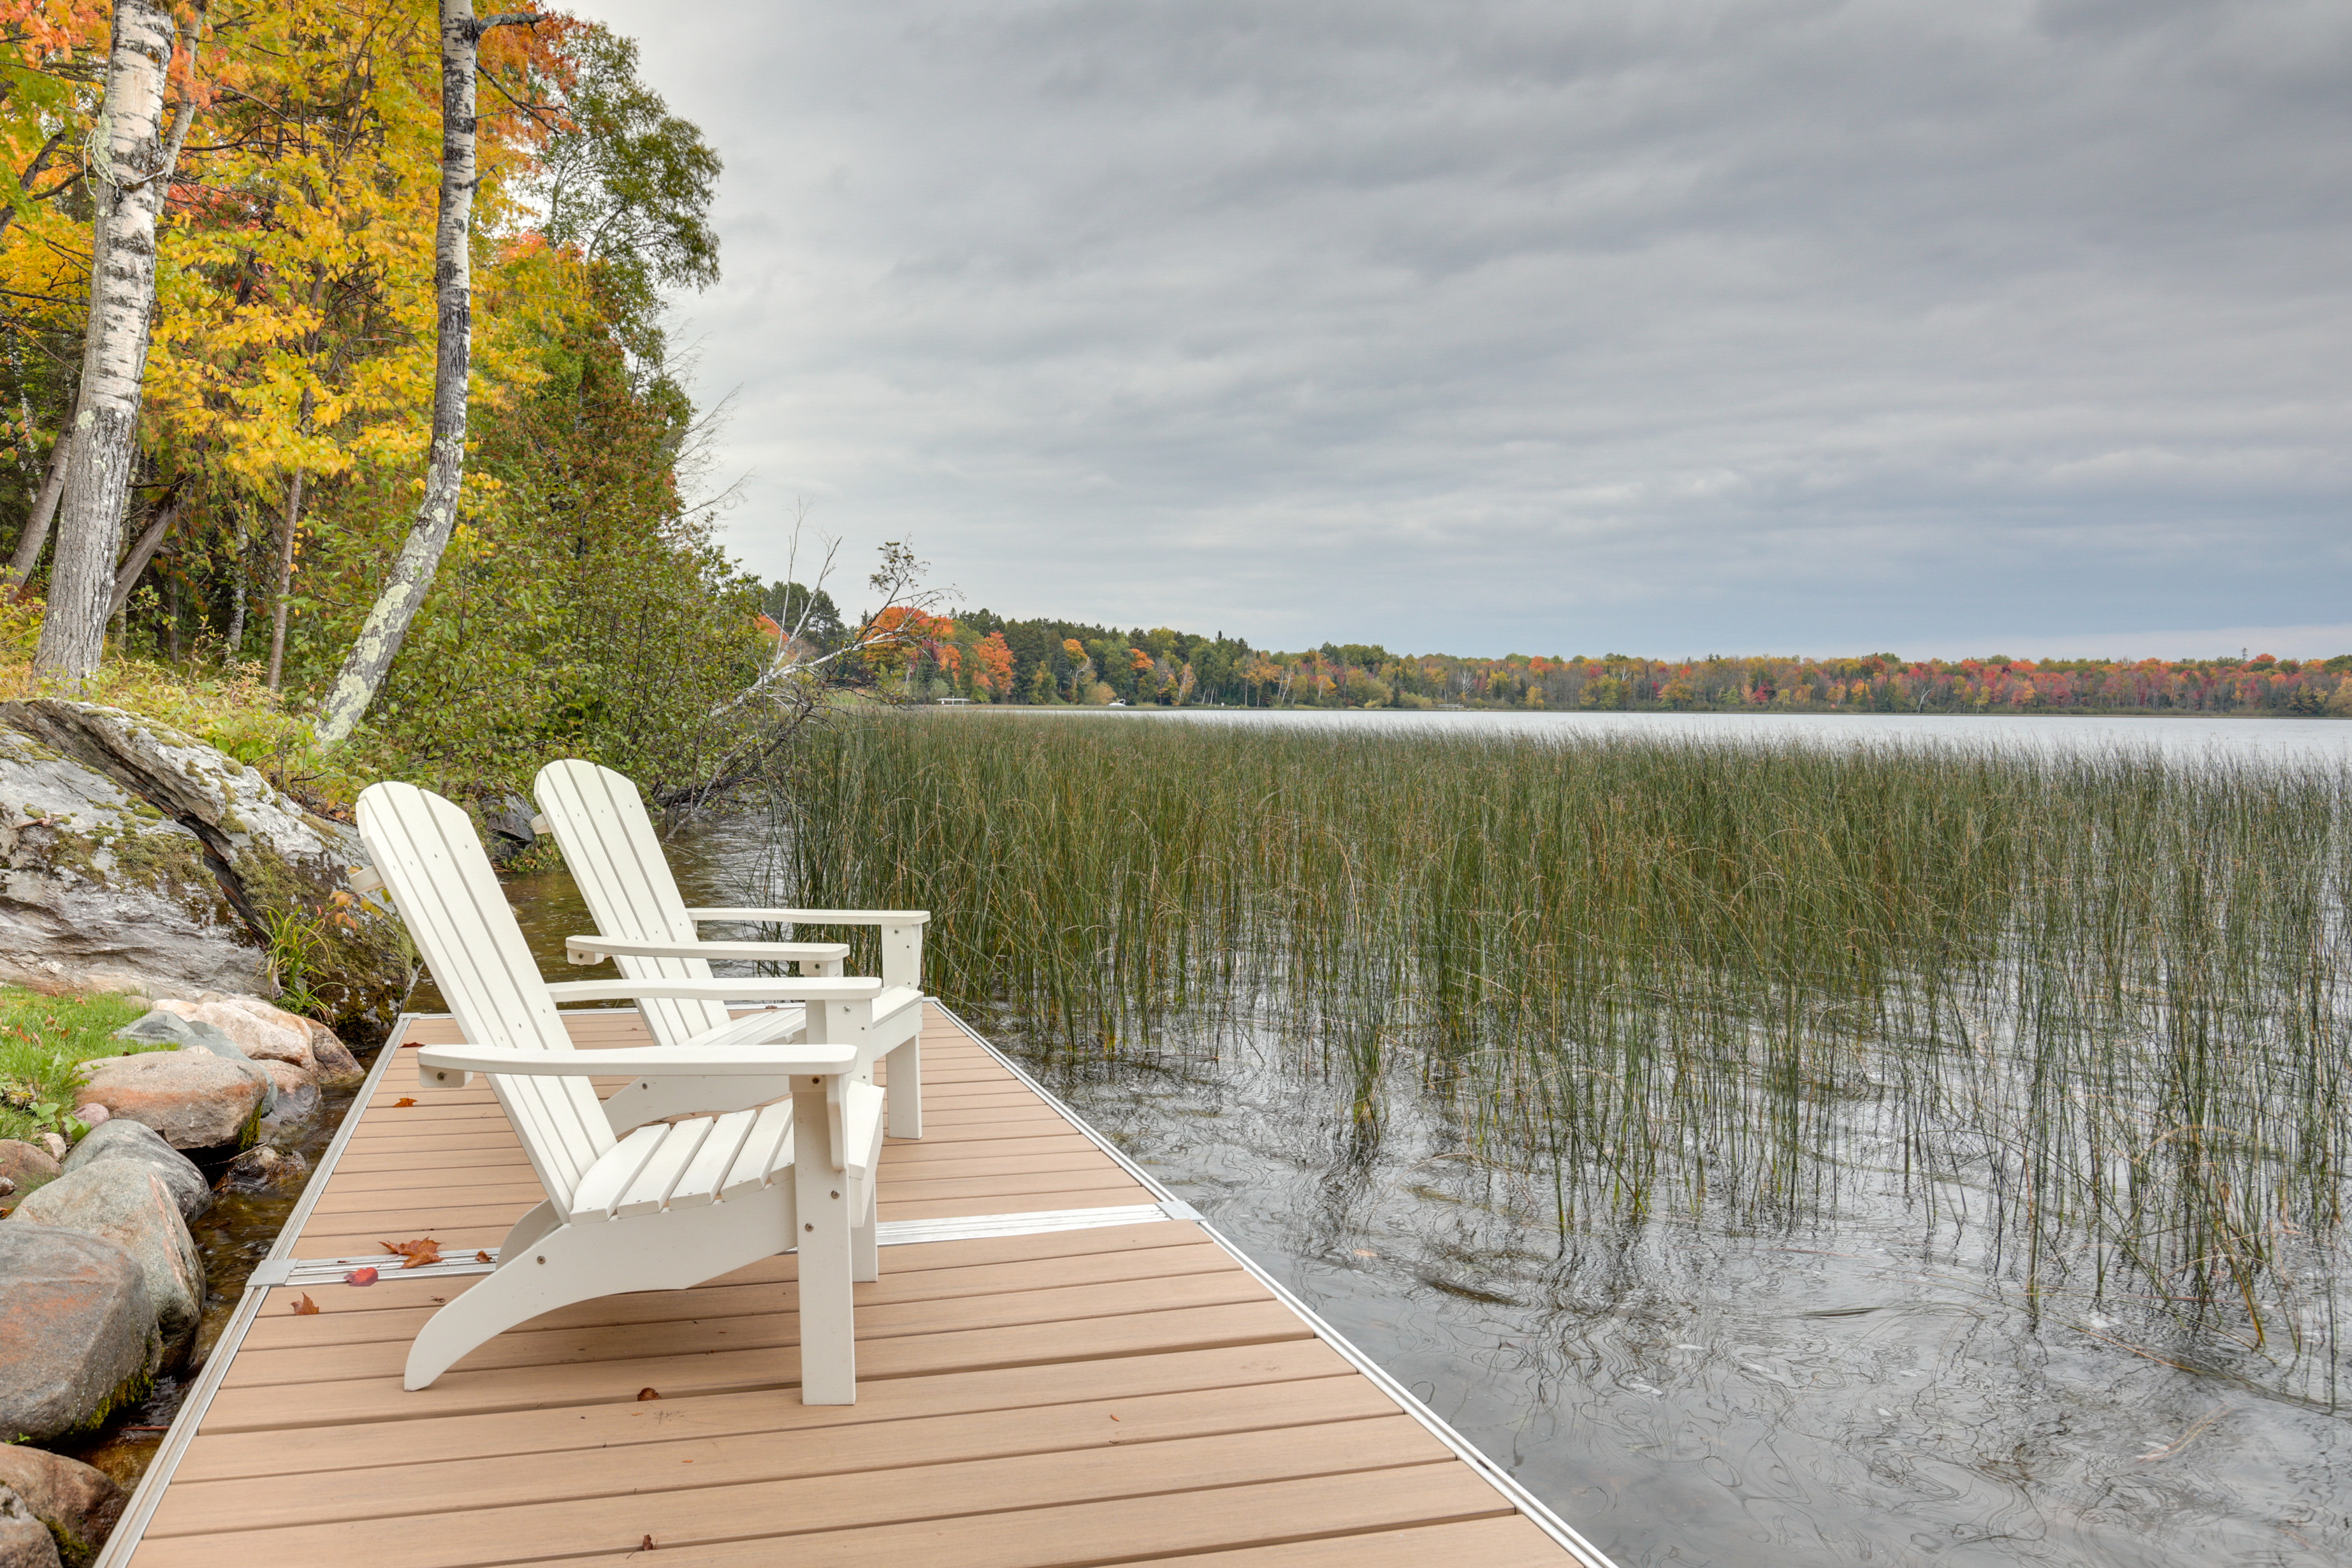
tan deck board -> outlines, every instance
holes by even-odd
[[[752,1443],[709,1436],[672,1437],[575,1453],[556,1467],[539,1453],[383,1465],[347,1471],[338,1488],[289,1490],[278,1475],[181,1485],[173,1490],[171,1512],[158,1514],[150,1534],[182,1534],[507,1506],[523,1496],[551,1503],[667,1488],[706,1488],[944,1464],[982,1456],[996,1458],[1097,1449],[1373,1418],[1398,1419],[1390,1402],[1363,1379],[1336,1376],[1257,1386],[1249,1401],[1235,1400],[1225,1388],[852,1425],[837,1423]]]
[[[1377,1568],[1437,1560],[1515,1568],[1574,1561],[1192,1223],[1155,1223],[894,1246],[883,1250],[883,1279],[857,1288],[859,1404],[843,1408],[800,1405],[794,1257],[776,1257],[692,1290],[625,1295],[551,1312],[482,1346],[426,1391],[399,1388],[408,1342],[432,1311],[481,1277],[403,1278],[268,1291],[133,1556],[132,1568],[189,1568],[278,1561],[443,1568],[623,1558],[652,1535],[664,1564],[898,1565],[913,1553],[938,1568],[1057,1568],[1146,1561],[1202,1568]],[[378,1083],[292,1248],[298,1258],[370,1255],[382,1241],[433,1235],[449,1258],[491,1245],[543,1194],[486,1087],[421,1089],[404,1060]],[[924,1032],[925,1139],[887,1144],[880,1169],[882,1217],[911,1219],[1150,1204],[1150,1192],[951,1024],[935,1017]],[[644,1038],[633,1012],[570,1015],[576,1041],[590,1048]],[[456,1040],[451,1020],[416,1019],[411,1043]]]

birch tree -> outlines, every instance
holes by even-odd
[[[156,225],[196,107],[193,90],[184,91],[169,137],[163,132],[163,111],[177,27],[169,10],[153,0],[114,0],[104,106],[90,139],[89,182],[94,206],[89,309],[77,412],[70,430],[47,613],[35,660],[35,673],[42,681],[77,688],[98,668],[112,598],[139,421],[142,382],[155,299]]]
[[[443,142],[439,219],[436,236],[436,353],[433,421],[425,495],[387,583],[378,596],[323,703],[315,733],[322,745],[331,749],[348,740],[372,704],[430,586],[455,526],[464,471],[471,345],[470,232],[477,174],[476,79],[480,39],[488,30],[506,26],[536,26],[543,18],[531,13],[506,13],[477,18],[470,0],[441,0]]]

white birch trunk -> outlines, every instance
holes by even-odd
[[[425,495],[391,574],[326,698],[315,730],[320,743],[331,749],[348,739],[370,708],[429,588],[454,528],[463,476],[470,357],[470,217],[478,177],[476,155],[476,72],[480,35],[497,26],[537,24],[538,16],[509,14],[477,19],[470,0],[441,0],[444,145],[436,266],[438,340],[432,434]]]
[[[107,89],[89,183],[95,203],[89,314],[77,413],[71,427],[47,611],[35,662],[35,674],[45,682],[78,687],[98,668],[115,581],[155,291],[156,225],[194,106],[184,101],[168,142],[163,130],[165,87],[175,32],[171,13],[155,0],[114,0]]]

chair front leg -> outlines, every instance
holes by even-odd
[[[792,1079],[795,1141],[793,1172],[797,1210],[798,1294],[803,1404],[847,1405],[856,1404],[855,1337],[852,1283],[855,1273],[848,1173],[839,1166],[824,1077],[796,1076]],[[821,1028],[818,1008],[810,1008],[812,1036]]]

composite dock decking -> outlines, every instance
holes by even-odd
[[[922,1037],[925,1138],[888,1144],[881,1166],[882,1279],[856,1287],[858,1403],[844,1408],[799,1403],[793,1258],[783,1256],[691,1290],[617,1296],[547,1314],[472,1352],[427,1391],[404,1393],[399,1373],[411,1338],[434,1308],[486,1271],[471,1259],[543,1195],[488,1089],[427,1090],[390,1047],[275,1255],[238,1312],[101,1562],[108,1568],[245,1568],[255,1563],[404,1568],[633,1559],[650,1545],[658,1564],[1046,1568],[1144,1562],[1202,1568],[1608,1567],[1200,1225],[1151,1209],[1165,1198],[951,1017],[933,1009]],[[336,1262],[422,1236],[459,1268],[350,1287]],[[571,1014],[583,1047],[642,1042],[635,1013]],[[394,1045],[454,1041],[447,1018],[411,1017]],[[954,1232],[1087,1223],[1087,1227],[958,1237]]]

